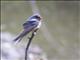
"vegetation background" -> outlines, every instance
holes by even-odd
[[[80,1],[37,1],[37,5],[39,9],[41,16],[43,17],[43,21],[47,28],[50,35],[52,39],[46,39],[49,35],[44,36],[45,32],[44,34],[40,29],[38,32],[34,39],[33,38],[32,44],[36,44],[40,46],[46,53],[48,57],[49,60],[80,60],[80,26],[79,28],[80,22]],[[31,5],[30,5],[29,1],[1,1],[1,32],[8,32],[16,36],[17,34],[18,36],[19,32],[23,29],[22,25],[27,19],[29,17],[33,14]],[[27,41],[27,37],[26,37],[21,41],[19,46],[23,44],[23,45],[26,44]]]

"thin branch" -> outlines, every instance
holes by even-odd
[[[25,60],[27,60],[28,55],[27,57],[29,47],[34,36],[35,36],[35,32],[34,31],[29,39],[29,41],[26,47],[25,54]]]

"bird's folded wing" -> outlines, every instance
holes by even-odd
[[[38,23],[37,21],[28,21],[24,23],[23,26],[24,29],[29,29],[37,27]]]

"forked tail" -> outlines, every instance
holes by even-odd
[[[25,30],[23,31],[12,41],[16,42],[17,40],[19,43],[22,39],[27,33]]]

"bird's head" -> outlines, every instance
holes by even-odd
[[[32,17],[40,21],[42,19],[40,15],[35,15]]]

